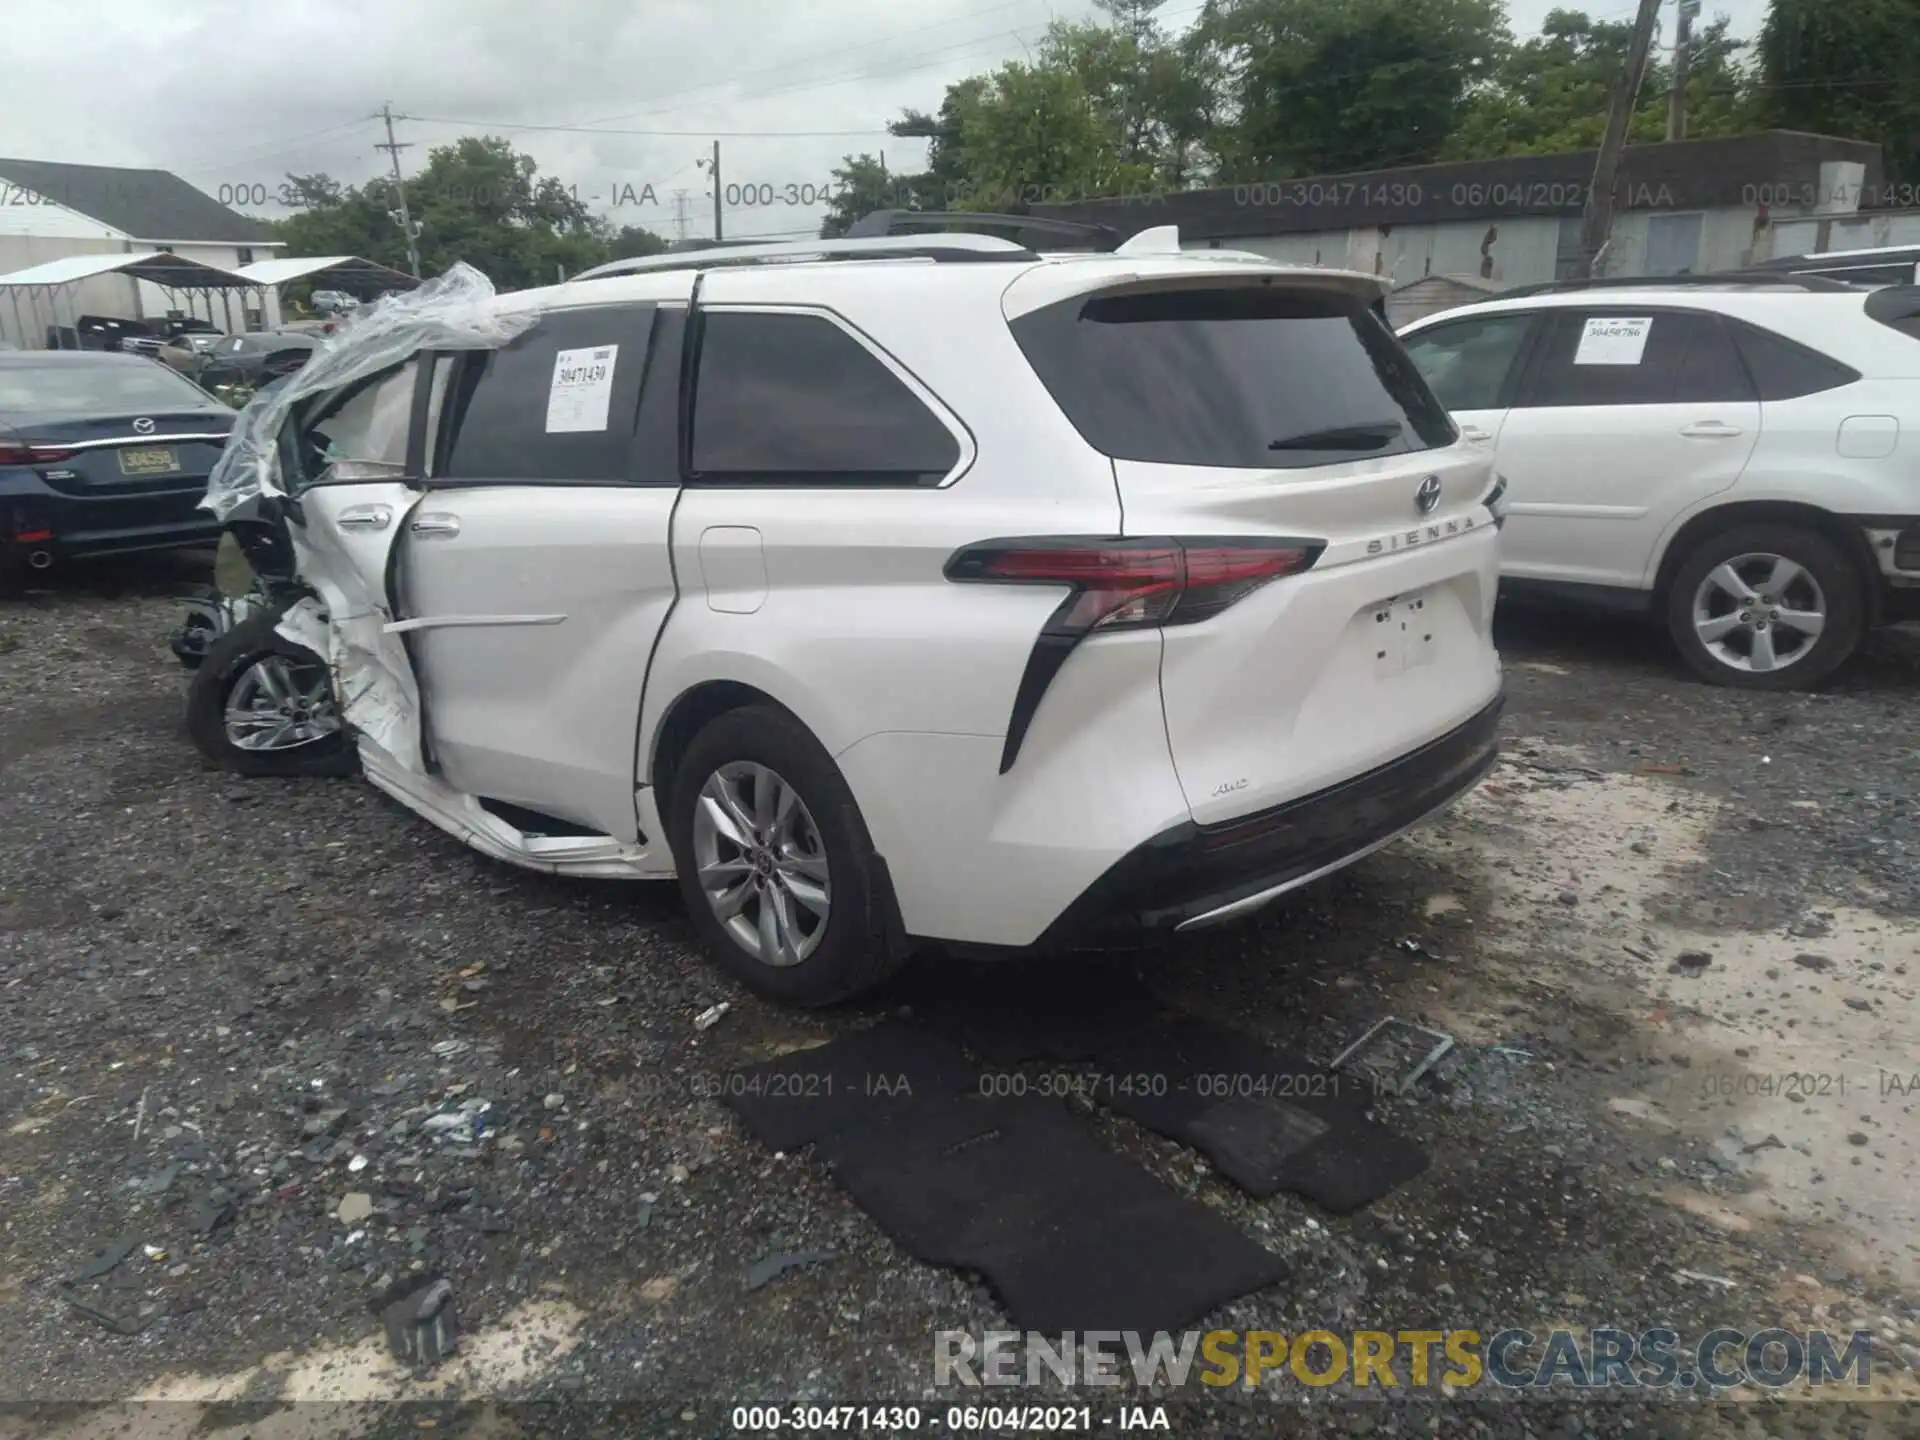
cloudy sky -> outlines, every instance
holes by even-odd
[[[724,182],[821,189],[844,154],[883,151],[891,167],[915,169],[923,147],[887,136],[884,125],[904,107],[935,109],[948,83],[1024,55],[1053,18],[1081,19],[1094,11],[1082,0],[564,0],[546,12],[522,0],[6,0],[7,103],[0,110],[0,156],[171,169],[239,210],[282,215],[275,196],[288,170],[360,182],[386,167],[375,110],[391,101],[409,169],[424,164],[427,149],[469,133],[502,134],[617,223],[643,224],[671,236],[682,204],[689,235],[711,234],[711,184],[696,163],[720,139]],[[815,232],[819,211],[777,197],[774,206],[729,206],[727,235]],[[1705,15],[1730,14],[1736,33],[1751,35],[1764,12],[1764,0],[1706,0]],[[1554,0],[1508,0],[1516,32],[1534,32]],[[1179,29],[1200,10],[1197,0],[1165,0],[1163,22]],[[1606,19],[1630,19],[1634,0],[1589,0],[1589,12]]]

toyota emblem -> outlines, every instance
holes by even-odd
[[[148,417],[140,417],[133,421],[132,427],[135,432],[141,434],[151,434],[156,426],[154,420]]]
[[[1439,503],[1442,488],[1440,478],[1436,475],[1430,475],[1421,482],[1416,492],[1415,501],[1418,511],[1422,514],[1427,514],[1433,511]]]

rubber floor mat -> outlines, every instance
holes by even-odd
[[[1251,1036],[1191,1016],[1169,1015],[1106,1046],[1095,1061],[1111,1080],[1095,1093],[1102,1103],[1158,1133],[1200,1149],[1235,1184],[1261,1199],[1283,1190],[1296,1193],[1339,1215],[1360,1209],[1424,1172],[1431,1160],[1424,1149],[1367,1117],[1373,1094],[1369,1083],[1272,1049]]]
[[[1178,1331],[1222,1303],[1284,1278],[1286,1266],[1209,1208],[1176,1193],[1133,1162],[1109,1149],[1056,1100],[954,1096],[916,1103],[910,1111],[833,1133],[819,1145],[842,1185],[891,1237],[923,1261],[978,1271],[986,1277],[1016,1329],[1048,1332],[1096,1330]]]
[[[795,1150],[847,1127],[865,1125],[938,1097],[978,1092],[978,1074],[954,1044],[918,1026],[891,1019],[822,1045],[728,1073],[722,1098],[761,1144],[777,1150]]]

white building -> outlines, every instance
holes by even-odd
[[[261,221],[240,215],[168,172],[0,158],[0,274],[14,273],[53,260],[77,255],[170,252],[230,271],[277,254],[283,247]],[[156,286],[120,274],[89,279],[77,294],[78,313],[138,319],[164,317],[179,306]],[[203,317],[225,330],[230,326],[217,301],[196,300],[192,304]],[[14,318],[0,309],[0,333],[19,346],[33,341],[11,333]],[[248,317],[234,315],[236,326]]]
[[[1034,206],[1037,215],[1102,223],[1128,235],[1155,225],[1177,224],[1187,248],[1226,248],[1260,253],[1276,259],[1384,274],[1403,286],[1430,276],[1462,277],[1504,288],[1564,278],[1577,258],[1580,227],[1596,156],[1588,151],[1431,165],[1238,185],[1162,195]],[[1666,275],[1726,270],[1813,249],[1897,241],[1853,238],[1901,228],[1890,218],[1880,223],[1869,213],[1890,200],[1877,144],[1795,132],[1769,131],[1744,136],[1631,146],[1625,149],[1616,181],[1613,236],[1597,270],[1602,275]],[[1811,243],[1824,232],[1834,236],[1832,247]]]

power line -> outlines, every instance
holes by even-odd
[[[419,123],[449,125],[493,131],[534,131],[670,138],[775,138],[868,137],[891,134],[887,129],[726,131],[722,130],[653,130],[605,128],[581,125],[529,124],[499,125],[484,121],[408,114],[394,117]]]

